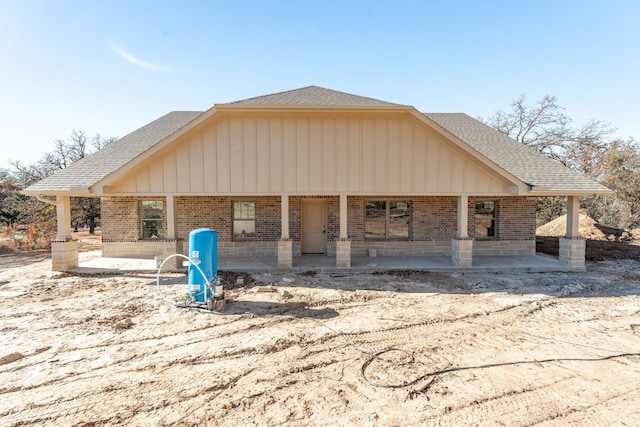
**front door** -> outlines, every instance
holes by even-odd
[[[322,200],[304,200],[302,204],[302,254],[325,254],[327,245],[326,240],[326,201]]]

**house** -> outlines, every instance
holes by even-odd
[[[70,238],[70,196],[101,197],[103,257],[151,257],[158,254],[186,253],[189,231],[204,226],[218,231],[220,256],[276,256],[280,269],[292,268],[294,256],[302,254],[324,254],[335,258],[336,267],[350,268],[352,256],[365,255],[373,249],[381,256],[451,256],[453,267],[472,267],[474,256],[535,254],[536,197],[566,196],[569,218],[566,235],[561,241],[560,261],[567,266],[584,267],[585,242],[578,236],[578,197],[611,193],[608,189],[513,140],[463,113],[422,113],[412,107],[314,86],[216,105],[204,112],[172,112],[146,125],[96,153],[27,188],[24,192],[58,205],[58,236],[52,243],[53,270],[64,270],[78,266],[77,243]]]

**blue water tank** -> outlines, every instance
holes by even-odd
[[[192,230],[189,235],[189,251],[188,255],[192,262],[189,263],[188,274],[188,284],[189,292],[193,301],[206,302],[206,299],[212,298],[211,291],[208,287],[208,283],[217,278],[217,252],[218,236],[216,231],[205,228]],[[198,265],[206,277],[206,280],[199,271],[194,264]]]

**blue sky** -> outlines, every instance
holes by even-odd
[[[475,117],[488,117],[496,111],[509,109],[512,100],[525,93],[532,104],[546,94],[555,95],[577,127],[592,117],[612,123],[619,137],[640,139],[640,0],[436,1],[199,1],[72,1],[0,0],[0,167],[7,167],[9,159],[31,163],[53,148],[53,140],[67,138],[73,129],[85,131],[88,135],[123,136],[171,110],[206,110],[212,105],[285,90],[314,85],[414,106],[422,112],[464,112]]]

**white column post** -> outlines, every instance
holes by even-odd
[[[177,228],[175,198],[173,194],[167,194],[165,199],[166,203],[166,211],[167,229],[165,235],[166,240],[163,244],[162,254],[161,255],[163,260],[174,254],[178,253],[182,253],[183,249],[182,241],[178,239],[177,232]],[[176,257],[169,260],[166,265],[167,268],[177,269],[183,267],[183,262],[181,258]]]
[[[289,195],[281,195],[281,238],[278,242],[278,268],[283,269],[291,269],[293,266],[293,243],[289,237]]]
[[[175,199],[173,195],[167,193],[166,198],[166,206],[167,226],[166,239],[177,239],[176,228],[175,205]]]
[[[78,267],[78,242],[72,239],[70,217],[71,219],[70,208],[70,196],[56,196],[57,228],[57,235],[55,239],[51,241],[52,270],[57,271],[63,271]]]
[[[347,223],[348,225],[347,210],[347,194],[340,194],[340,233],[339,235],[340,239],[348,239],[348,230]]]
[[[72,239],[70,217],[71,219],[70,210],[70,196],[57,196],[56,199],[57,221],[57,233],[56,240],[63,241],[67,241]]]
[[[351,242],[348,237],[348,219],[347,198],[347,194],[340,194],[340,205],[339,210],[340,224],[339,237],[336,243],[336,267],[341,268],[351,268]]]
[[[567,196],[567,210],[566,237],[579,237],[579,197],[575,196]]]
[[[468,268],[472,267],[473,261],[473,239],[468,236],[468,195],[459,195],[457,202],[457,228],[456,235],[452,242],[452,263],[454,267],[463,268]]]
[[[462,195],[458,197],[457,216],[457,238],[468,238],[468,195]]]
[[[567,266],[582,269],[585,267],[586,242],[579,234],[579,196],[567,196],[567,223],[565,236],[559,239],[559,259],[561,263]]]
[[[281,198],[281,239],[289,239],[289,195],[282,195]]]

